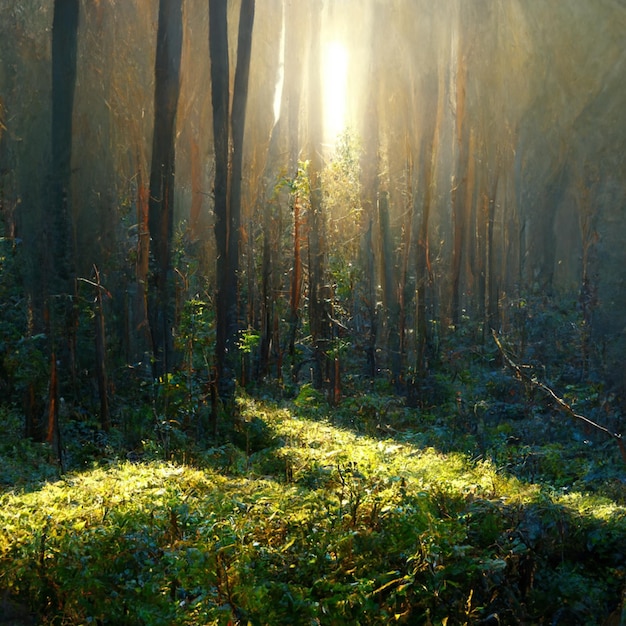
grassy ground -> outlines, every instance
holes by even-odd
[[[192,463],[142,459],[138,462],[102,462],[92,468],[5,491],[0,497],[0,579],[5,615],[15,615],[11,623],[144,625],[253,624],[625,624],[623,595],[626,582],[626,506],[615,490],[589,490],[584,479],[592,467],[564,449],[560,473],[557,448],[552,459],[523,442],[507,426],[501,448],[480,448],[481,432],[460,429],[454,441],[465,441],[469,450],[451,451],[446,429],[424,411],[409,411],[391,399],[373,395],[345,402],[340,410],[322,409],[313,392],[281,406],[247,397],[240,400],[236,442],[195,453]],[[523,447],[537,455],[535,473],[552,480],[534,480],[519,459]],[[561,485],[567,463],[581,472],[582,478]],[[497,434],[501,425],[489,427]]]

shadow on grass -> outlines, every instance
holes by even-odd
[[[251,398],[243,399],[229,442],[208,448],[194,458],[195,467],[144,462],[83,471],[60,482],[52,514],[44,515],[37,491],[10,500],[13,509],[4,525],[32,529],[18,539],[5,535],[1,558],[2,584],[21,607],[35,608],[45,623],[146,624],[248,623],[255,624],[467,624],[609,624],[620,616],[625,579],[626,518],[624,508],[587,493],[556,494],[552,489],[514,478],[492,464],[467,453],[465,427],[458,423],[454,437],[443,430],[434,438],[411,428],[416,418],[394,398],[373,398],[332,408],[303,398],[282,406]],[[432,429],[435,417],[429,416],[422,425]],[[37,514],[41,519],[37,526],[28,519]],[[452,450],[455,441],[461,441],[460,452]],[[432,446],[441,437],[446,446]]]

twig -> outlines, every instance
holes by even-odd
[[[515,363],[506,352],[497,335],[496,331],[492,329],[492,336],[507,366],[512,369],[518,379],[539,389],[556,403],[557,407],[569,416],[582,422],[586,425],[596,429],[604,433],[615,440],[620,450],[622,458],[626,463],[626,447],[622,435],[618,433],[614,433],[605,427],[576,412],[570,405],[561,398],[549,387],[544,383],[538,380],[536,376],[529,374],[526,370],[528,366],[521,366]]]

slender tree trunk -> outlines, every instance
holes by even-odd
[[[426,372],[426,348],[429,340],[427,318],[427,301],[432,283],[432,272],[429,248],[429,230],[433,183],[433,171],[439,144],[440,103],[444,102],[441,95],[438,99],[438,111],[434,126],[433,135],[429,147],[424,156],[424,170],[423,179],[424,191],[421,220],[419,228],[418,243],[416,250],[417,279],[416,310],[416,332],[417,336],[416,363],[416,370],[419,376],[423,377]]]
[[[451,308],[451,316],[453,324],[458,325],[461,315],[462,268],[465,236],[464,228],[465,224],[465,209],[467,178],[467,166],[469,158],[465,126],[465,64],[460,52],[457,62],[456,108],[456,133],[459,152],[457,159],[456,172],[451,198],[453,225],[452,279]]]
[[[54,7],[52,39],[52,157],[51,175],[53,210],[53,220],[50,232],[52,239],[51,243],[53,274],[51,289],[58,294],[73,294],[72,271],[73,248],[71,233],[71,219],[69,201],[70,196],[73,116],[74,95],[76,78],[76,63],[79,11],[79,0],[55,0]]]
[[[381,256],[382,265],[381,272],[382,281],[383,303],[385,311],[387,345],[390,355],[390,363],[393,380],[398,383],[400,373],[400,341],[398,329],[399,319],[400,301],[398,295],[398,287],[395,268],[393,241],[390,220],[389,196],[387,191],[382,191],[379,195],[378,212],[381,247],[382,251]]]
[[[73,325],[73,240],[71,234],[70,200],[73,112],[76,77],[76,59],[79,13],[79,0],[55,0],[54,6],[52,36],[52,115],[50,183],[51,193],[51,214],[45,228],[44,259],[40,283],[42,294],[36,294],[36,300],[42,304],[42,310],[36,311],[36,324],[41,326],[48,338],[48,348],[50,371],[48,407],[45,419],[47,423],[47,434],[42,432],[40,420],[35,416],[28,416],[26,422],[26,436],[41,440],[45,437],[51,442],[58,431],[58,395],[59,381],[58,360],[63,371],[71,365],[71,343],[70,336]]]
[[[319,388],[328,377],[330,362],[325,355],[329,347],[330,331],[323,295],[325,271],[325,244],[324,221],[320,175],[322,169],[321,150],[323,129],[322,124],[322,86],[320,68],[321,51],[320,30],[320,7],[311,6],[311,47],[309,53],[309,137],[308,141],[310,194],[309,226],[308,235],[309,271],[309,321],[315,355],[316,367],[314,383]]]
[[[222,384],[222,378],[233,375],[225,369],[227,346],[229,304],[227,299],[229,294],[227,280],[229,273],[228,239],[229,235],[229,131],[229,109],[230,105],[229,88],[229,63],[227,5],[226,0],[210,0],[209,5],[209,36],[211,67],[211,91],[213,114],[213,129],[215,160],[214,193],[215,232],[217,259],[216,263],[217,287],[217,303],[216,354],[218,385]]]
[[[477,224],[477,206],[475,190],[476,186],[476,134],[473,128],[468,128],[468,136],[465,182],[464,190],[465,194],[461,207],[461,229],[463,250],[460,277],[460,285],[459,296],[463,309],[474,318],[478,312],[476,306],[477,298],[475,277],[480,264],[480,245]]]
[[[272,334],[272,319],[274,304],[272,293],[272,285],[273,261],[271,251],[271,222],[269,218],[269,203],[266,203],[263,212],[263,226],[262,224],[263,238],[262,258],[261,267],[261,321],[260,358],[259,369],[262,376],[267,375],[269,370],[271,342]]]
[[[302,236],[301,231],[302,225],[301,208],[301,201],[299,196],[295,195],[293,202],[294,227],[293,242],[293,266],[291,274],[290,297],[289,342],[288,349],[291,361],[292,373],[292,377],[295,383],[296,374],[297,370],[295,360],[295,342],[296,334],[299,322],[300,303],[302,288],[302,265],[301,250]]]
[[[407,350],[406,332],[407,312],[407,303],[410,302],[411,295],[408,288],[409,263],[413,245],[415,202],[413,195],[413,160],[407,138],[406,144],[407,154],[406,172],[407,180],[406,186],[407,200],[407,206],[403,239],[401,263],[398,290],[398,306],[399,310],[398,331],[398,359],[401,375]]]
[[[134,358],[144,358],[151,344],[150,329],[147,306],[147,296],[149,277],[150,246],[149,209],[149,189],[145,182],[141,164],[138,157],[139,168],[137,174],[137,182],[136,215],[138,232],[137,237],[135,272],[137,286],[133,304],[132,322],[133,326],[132,331],[133,336],[140,330],[139,340],[134,339],[137,343],[134,353]]]
[[[369,334],[365,348],[367,374],[373,379],[378,372],[377,349],[379,322],[377,305],[379,280],[377,271],[380,265],[378,252],[375,241],[376,204],[379,191],[380,155],[378,88],[380,72],[378,59],[374,56],[370,68],[371,80],[369,85],[363,133],[365,142],[361,160],[361,174],[363,182],[361,188],[361,204],[363,216],[364,234],[361,246],[360,261],[363,270],[366,287],[366,307],[369,320]],[[371,44],[374,50],[378,44],[378,31],[374,26],[370,35]],[[377,11],[382,10],[382,5],[377,5]]]
[[[502,278],[502,268],[497,272],[495,265],[496,261],[494,235],[494,229],[497,197],[500,173],[500,155],[498,155],[497,169],[493,181],[489,201],[487,221],[486,244],[486,274],[487,322],[488,330],[496,329],[499,317],[499,283]]]
[[[254,0],[242,0],[239,26],[237,60],[231,118],[229,114],[229,70],[227,4],[226,0],[212,0],[209,4],[210,25],[209,34],[211,65],[213,120],[216,165],[214,190],[215,198],[215,231],[217,251],[217,322],[216,353],[219,396],[228,403],[234,396],[238,329],[237,298],[241,203],[241,185],[243,165],[243,146],[250,60],[255,7]],[[232,132],[232,161],[228,142]]]
[[[48,393],[47,416],[46,415],[47,427],[46,442],[50,445],[56,454],[61,472],[64,472],[63,457],[63,450],[60,432],[59,417],[59,390],[57,360],[56,354],[53,350],[50,355],[50,375]]]
[[[373,234],[374,224],[374,220],[372,215],[364,239],[364,246],[366,261],[366,273],[368,288],[368,304],[370,324],[370,331],[366,348],[366,361],[367,373],[373,379],[377,376],[378,365],[376,352],[378,335],[378,326],[377,290],[375,278],[377,276],[374,249],[374,238]]]
[[[229,204],[229,234],[227,244],[229,263],[226,281],[228,285],[224,292],[227,302],[227,323],[226,354],[234,357],[237,352],[239,326],[238,317],[238,284],[241,231],[243,161],[244,136],[248,93],[249,75],[255,7],[255,0],[242,0],[238,32],[237,63],[235,72],[231,123],[232,149],[232,163]],[[232,398],[235,389],[231,382],[232,376],[221,377],[224,384],[222,397]],[[235,359],[232,364],[228,363],[228,369],[234,371]]]
[[[95,296],[94,316],[95,330],[96,372],[100,402],[100,423],[102,428],[105,432],[109,431],[111,426],[109,409],[108,394],[108,377],[106,363],[106,345],[105,322],[103,299],[103,289],[100,279],[100,274],[98,269],[94,264],[94,279],[96,291]]]
[[[160,0],[155,69],[154,123],[149,204],[149,227],[151,242],[150,254],[152,267],[148,295],[148,311],[153,347],[153,374],[157,378],[170,371],[174,361],[172,334],[173,321],[172,302],[171,251],[173,228],[175,169],[175,141],[176,117],[180,87],[180,70],[182,43],[182,0]]]

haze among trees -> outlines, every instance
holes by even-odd
[[[340,489],[340,515],[325,532],[381,529],[379,503],[365,485],[375,471],[358,469],[351,457],[331,462],[301,456],[288,419],[312,420],[374,438],[392,438],[409,460],[408,446],[462,455],[470,473],[482,462],[522,480],[560,490],[593,491],[611,500],[615,526],[588,525],[589,535],[624,539],[624,443],[626,324],[626,7],[621,0],[571,0],[539,3],[525,0],[123,0],[0,0],[0,415],[6,435],[5,492],[119,459],[186,464],[228,475],[278,474],[285,486]],[[316,590],[319,615],[307,595],[272,620],[299,614],[298,623],[413,623],[515,623],[593,623],[622,613],[625,569],[606,556],[596,596],[581,608],[564,592],[566,612],[550,604],[544,581],[534,582],[539,544],[503,548],[496,538],[524,525],[484,485],[473,495],[492,510],[428,485],[430,516],[485,515],[493,522],[492,542],[500,550],[477,580],[484,554],[458,567],[477,576],[465,593],[431,604],[418,598],[418,572],[388,561],[389,579],[372,577],[350,609],[321,600],[348,593],[350,569],[337,549],[330,558],[343,573]],[[92,609],[75,607],[43,565],[49,529],[42,520],[32,552],[40,574],[0,574],[0,591],[20,608],[31,591],[37,598],[31,609],[51,623],[81,623]],[[251,599],[240,560],[216,557],[209,606],[167,623],[221,623],[268,623],[261,598]],[[171,545],[186,538],[179,501],[164,519]],[[181,610],[192,605],[179,571],[168,584]],[[93,623],[109,623],[94,595]],[[134,620],[127,612],[124,624],[160,623],[155,615]],[[419,490],[416,468],[400,480]],[[548,525],[526,517],[526,534]],[[497,577],[503,574],[517,589],[505,592]],[[571,574],[572,590],[592,584]],[[439,567],[425,552],[423,573]],[[371,600],[379,613],[356,613]],[[447,587],[427,584],[433,598]],[[405,486],[391,500],[400,508]],[[448,570],[450,586],[462,584]]]

